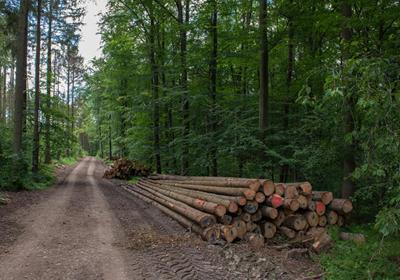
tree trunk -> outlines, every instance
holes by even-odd
[[[22,143],[23,139],[24,121],[25,110],[24,103],[25,98],[26,94],[27,76],[27,45],[28,17],[30,2],[29,0],[21,0],[20,3],[20,8],[18,20],[17,47],[17,52],[16,59],[17,57],[16,70],[16,80],[15,99],[14,120],[15,124],[14,129],[14,152],[20,157],[23,151]]]
[[[50,122],[51,122],[50,118],[51,98],[52,71],[51,55],[52,53],[52,38],[53,8],[53,0],[49,0],[49,13],[48,17],[49,23],[48,22],[47,47],[47,79],[46,83],[47,91],[46,105],[45,124],[45,163],[49,164],[51,161],[51,151],[50,130],[51,126]]]
[[[211,40],[211,53],[209,74],[210,76],[210,96],[211,100],[210,121],[210,126],[211,138],[210,148],[211,170],[211,175],[216,177],[218,173],[217,156],[217,143],[216,139],[217,121],[216,101],[217,89],[217,68],[218,46],[218,31],[217,27],[218,23],[218,15],[217,4],[216,0],[213,0],[211,4],[212,5],[211,24],[210,32]]]
[[[269,80],[268,57],[268,49],[267,26],[267,0],[259,0],[260,4],[259,17],[260,41],[260,61],[259,78],[260,82],[259,105],[259,126],[262,135],[262,139],[264,140],[266,131],[268,127],[268,111],[269,91],[268,84]]]
[[[150,60],[152,76],[151,82],[153,107],[153,138],[154,155],[157,173],[161,173],[161,162],[160,139],[160,121],[159,88],[159,68],[156,60],[155,45],[155,32],[156,34],[155,22],[153,12],[153,6],[151,2],[150,13],[149,15],[150,19],[150,30],[149,34],[150,46]]]
[[[344,153],[343,170],[343,174],[344,180],[342,186],[342,198],[348,198],[353,195],[356,189],[355,185],[351,177],[352,174],[356,168],[355,153],[355,144],[352,137],[351,143],[345,143]],[[351,56],[349,48],[351,43],[352,37],[352,31],[349,25],[349,21],[352,16],[352,12],[351,7],[346,1],[342,1],[342,15],[344,18],[342,33],[343,45],[343,52],[342,56],[343,64],[342,66],[344,70],[346,67],[347,61]],[[348,78],[344,73],[343,77],[344,91],[345,100],[344,117],[344,131],[346,136],[354,132],[354,120],[352,114],[354,110],[355,102],[354,97],[348,89],[349,82]]]
[[[189,8],[190,0],[185,0],[185,12],[184,7],[182,0],[176,0],[176,4],[178,12],[178,22],[180,30],[180,53],[181,67],[180,88],[182,92],[182,108],[183,130],[183,144],[181,174],[186,175],[188,171],[189,167],[189,135],[190,131],[189,108],[189,101],[187,81],[188,77],[187,68],[187,28],[189,21]]]
[[[39,131],[39,121],[40,99],[40,62],[41,40],[41,4],[42,6],[41,0],[37,0],[37,14],[36,37],[36,47],[35,70],[35,89],[34,112],[34,129],[33,134],[32,169],[33,173],[37,173],[39,169],[39,153],[40,145],[39,140],[40,142]]]

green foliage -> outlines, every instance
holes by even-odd
[[[340,280],[355,279],[353,280],[376,279],[400,279],[400,244],[397,238],[388,238],[384,239],[382,235],[370,227],[353,226],[347,229],[351,232],[362,233],[366,236],[366,243],[358,245],[351,241],[347,241],[339,240],[338,235],[338,229],[331,232],[335,240],[333,248],[327,253],[322,254],[318,258],[325,270],[325,279]]]

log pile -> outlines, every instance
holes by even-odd
[[[135,176],[147,176],[151,173],[151,169],[148,167],[144,165],[139,163],[139,162],[121,158],[122,159],[117,159],[113,164],[110,169],[106,170],[104,174],[104,178],[111,179],[117,179],[128,180]]]
[[[278,235],[290,240],[314,237],[312,247],[317,253],[328,246],[331,240],[324,228],[329,225],[343,226],[345,216],[353,210],[351,201],[344,199],[335,199],[331,192],[319,191],[313,191],[311,184],[307,182],[293,183],[275,183],[269,180],[222,177],[195,177],[168,175],[154,175],[141,179],[135,186],[123,185],[125,189],[134,195],[152,204],[188,228],[201,235],[203,239],[210,241],[224,240],[229,243],[238,240],[244,240],[254,247],[260,247],[265,241],[273,238]]]

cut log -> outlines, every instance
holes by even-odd
[[[253,179],[246,178],[224,177],[214,177],[194,176],[190,176],[168,175],[161,175],[157,175],[149,176],[149,178],[155,180],[172,181],[176,181],[184,183],[186,182],[198,184],[211,185],[219,184],[221,186],[223,185],[227,187],[245,187],[245,188],[249,187],[253,184],[254,185],[258,185],[258,189],[261,185],[258,179]]]
[[[314,202],[315,206],[315,212],[320,216],[324,215],[326,211],[326,207],[325,204],[320,201],[316,201]]]
[[[140,180],[138,181],[146,185],[169,190],[186,195],[191,197],[203,199],[212,202],[222,205],[231,213],[236,213],[238,209],[237,202],[242,202],[246,203],[246,199],[242,197],[226,196],[210,193],[188,189],[181,188],[164,185],[159,184],[159,182],[153,182],[149,180]]]
[[[263,217],[262,213],[260,209],[258,209],[251,217],[251,221],[254,222],[259,222],[262,218]]]
[[[226,208],[222,205],[221,205],[201,199],[188,196],[168,190],[155,187],[150,185],[146,185],[143,183],[138,183],[138,186],[142,184],[149,188],[167,196],[182,202],[195,208],[215,215],[218,217],[223,217],[226,213]]]
[[[341,214],[346,214],[352,211],[353,207],[352,203],[350,200],[346,199],[333,199],[329,205],[328,204],[328,208],[337,212]]]
[[[327,211],[327,220],[328,224],[333,225],[337,223],[338,219],[338,215],[335,211],[331,210],[329,211]]]
[[[286,236],[288,239],[292,239],[296,237],[296,231],[294,231],[294,230],[284,226],[280,226],[282,227],[279,227],[279,232]]]
[[[286,218],[282,224],[290,228],[298,231],[303,230],[306,226],[307,222],[305,218],[301,215],[293,215],[286,217]]]
[[[311,201],[313,200],[309,201],[308,206],[308,210],[312,211],[316,211],[316,201]]]
[[[233,219],[234,218],[230,215],[227,215],[227,214],[219,218],[218,219],[219,222],[224,225],[230,225],[232,223]]]
[[[152,190],[148,188],[145,189],[142,187],[137,186],[136,189],[129,185],[129,189],[132,189],[137,192],[163,205],[196,222],[203,228],[205,228],[214,225],[217,219],[212,215],[208,214],[196,209],[176,200]]]
[[[307,221],[309,226],[312,227],[316,227],[318,225],[319,221],[319,217],[316,212],[312,211],[307,211],[304,215]]]
[[[339,215],[338,217],[337,226],[342,227],[344,224],[345,220],[343,216]]]
[[[277,208],[283,205],[283,199],[280,195],[274,194],[272,195],[266,199],[266,205],[271,206],[269,207]]]
[[[269,180],[262,180],[261,183],[262,183],[262,187],[263,193],[267,196],[268,196],[272,195],[275,191],[275,185],[273,181]]]
[[[313,191],[312,194],[312,199],[315,200],[320,201],[326,205],[328,205],[333,200],[333,196],[332,192],[320,191]]]
[[[285,209],[288,209],[294,212],[295,211],[297,211],[299,209],[300,205],[299,201],[296,199],[284,199],[283,205]]]
[[[273,223],[269,222],[265,222],[261,224],[261,230],[263,234],[264,237],[268,239],[273,238],[276,232],[276,227]]]
[[[320,253],[329,249],[331,246],[333,242],[333,241],[330,235],[326,232],[315,238],[315,242],[312,244],[312,248],[316,253]]]
[[[262,206],[261,209],[260,209],[263,216],[274,220],[275,219],[278,217],[278,210],[274,208],[266,206]]]
[[[278,211],[278,217],[274,220],[273,221],[274,224],[278,227],[280,227],[283,223],[286,218],[286,216],[283,211]]]
[[[143,195],[135,190],[127,187],[125,186],[121,186],[124,190],[128,192],[134,196],[152,205],[157,208],[161,211],[168,216],[169,216],[186,228],[200,235],[204,239],[208,241],[210,241],[210,236],[209,236],[203,233],[208,229],[204,230],[198,225],[194,222],[189,219],[185,216],[178,213],[168,208],[154,200],[148,197]]]
[[[275,194],[280,195],[278,196],[283,196],[285,192],[285,185],[282,183],[278,183],[276,184],[275,185]]]
[[[307,209],[308,207],[308,203],[309,199],[304,195],[299,195],[297,198],[298,203],[299,201],[299,207],[302,209]]]
[[[258,209],[258,205],[260,205],[255,201],[250,200],[248,201],[247,201],[246,205],[243,207],[244,211],[250,214],[254,214]]]
[[[221,226],[221,234],[224,240],[225,240],[229,243],[233,242],[237,237],[238,233],[236,227],[235,227],[231,225],[225,225]]]
[[[248,243],[250,247],[257,250],[263,248],[265,243],[265,239],[264,239],[263,235],[255,233],[247,233],[245,237],[245,239]]]
[[[201,236],[203,240],[207,241],[213,244],[218,243],[221,239],[222,238],[220,229],[216,226],[211,226],[213,227],[209,227],[204,230]]]
[[[297,183],[287,183],[287,185],[292,185],[296,186],[297,189],[299,193],[307,194],[311,194],[312,192],[312,185],[308,182],[301,182]]]
[[[236,196],[240,196],[244,195],[247,199],[254,199],[256,192],[250,189],[246,188],[234,187],[236,188],[228,187],[220,187],[216,186],[200,185],[187,184],[179,183],[165,183],[165,181],[162,181],[162,185],[170,186],[187,189],[195,190],[212,193],[219,194]]]
[[[250,222],[251,220],[251,214],[243,212],[240,216],[240,219],[245,222]]]
[[[349,241],[347,240],[353,241],[358,244],[362,244],[365,243],[365,236],[362,234],[352,233],[344,232],[340,232],[339,236],[341,240]]]
[[[247,227],[245,222],[241,220],[236,220],[233,224],[237,231],[237,236],[239,239],[243,239],[247,231]]]
[[[262,233],[261,231],[261,227],[257,224],[252,222],[248,222],[247,224],[246,222],[246,226],[247,232],[251,232],[260,234]]]
[[[297,198],[299,194],[296,186],[294,185],[284,185],[285,189],[284,195],[285,197],[285,199],[293,199]]]
[[[265,193],[259,192],[257,192],[255,197],[255,201],[258,203],[262,203],[264,202],[266,198],[264,194]]]
[[[321,215],[323,216],[319,216],[319,221],[318,225],[321,227],[325,227],[327,223],[327,219],[325,215]]]

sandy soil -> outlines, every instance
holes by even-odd
[[[320,274],[320,268],[305,255],[288,257],[285,250],[278,251],[268,246],[259,252],[252,251],[244,244],[235,244],[223,247],[205,243],[197,236],[184,230],[181,226],[158,210],[137,199],[118,187],[118,183],[103,179],[104,165],[94,158],[87,157],[74,168],[68,168],[60,172],[58,185],[45,191],[10,194],[12,201],[9,205],[0,206],[0,280],[23,279],[177,279],[305,279]]]

